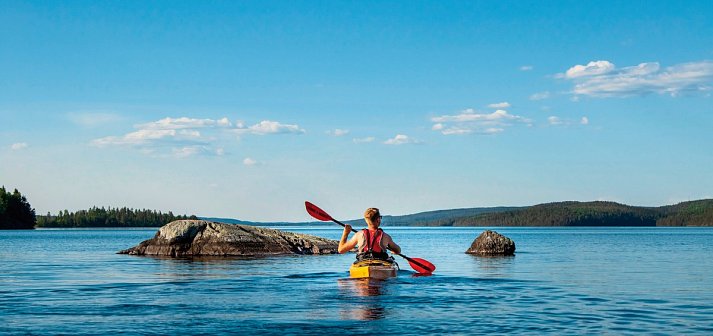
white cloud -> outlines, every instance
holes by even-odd
[[[152,140],[160,139],[166,137],[175,135],[175,130],[141,130],[129,133],[123,136],[109,136],[92,140],[91,144],[98,147],[103,147],[113,145],[137,145],[144,144]]]
[[[543,91],[545,92],[541,92],[533,94],[529,97],[529,99],[535,101],[547,99],[550,97],[550,92],[548,91]]]
[[[227,117],[225,117],[223,118],[216,121],[218,122],[216,122],[219,127],[231,127],[232,125],[232,124]]]
[[[502,128],[491,127],[491,128],[484,129],[482,133],[487,134],[494,134],[499,133],[504,131],[504,129]]]
[[[258,161],[255,160],[249,157],[247,157],[243,160],[243,164],[246,166],[254,166],[258,164]]]
[[[530,71],[534,69],[534,67],[530,65],[524,65],[519,68],[522,71]]]
[[[174,148],[172,149],[174,157],[179,158],[184,158],[196,155],[197,154],[208,152],[209,151],[205,148],[201,146],[185,146],[187,147],[178,148]]]
[[[29,147],[29,146],[27,143],[23,142],[19,143],[15,143],[10,146],[10,147],[13,151],[17,151],[25,149]]]
[[[349,134],[349,130],[341,129],[334,129],[336,130],[331,130],[326,132],[327,134],[332,136],[339,137]]]
[[[197,155],[214,156],[221,156],[225,154],[225,150],[223,148],[219,148],[213,149],[212,147],[204,145],[192,145],[176,148],[172,148],[172,156],[176,158],[185,158]],[[153,154],[153,152],[149,152],[146,154]]]
[[[492,108],[501,109],[505,109],[511,107],[511,104],[507,102],[503,102],[499,103],[489,104],[488,107]]]
[[[587,76],[599,75],[607,73],[611,71],[615,68],[614,64],[613,64],[608,61],[591,61],[586,66],[582,65],[576,65],[567,70],[564,75],[559,75],[570,79],[575,78]]]
[[[582,70],[576,66],[569,69],[564,77],[573,81],[575,85],[572,91],[575,95],[598,97],[618,97],[639,96],[649,94],[667,94],[673,96],[677,96],[683,93],[698,93],[711,91],[713,83],[713,61],[703,61],[679,64],[662,69],[658,62],[641,63],[635,66],[631,66],[618,69],[611,63],[604,61],[599,62],[607,62],[606,71],[602,70]],[[570,76],[570,70],[576,75]],[[580,70],[572,70],[576,68]]]
[[[578,120],[567,119],[563,119],[559,117],[555,116],[551,116],[547,118],[548,124],[552,126],[569,126],[578,124],[581,125],[588,125],[589,121],[587,117],[583,117],[577,121]]]
[[[464,128],[456,127],[450,127],[445,129],[441,126],[441,133],[445,135],[460,135],[467,134],[475,132],[474,131],[473,129]]]
[[[355,143],[369,143],[374,141],[376,139],[373,137],[367,137],[363,138],[354,138],[353,141]]]
[[[236,131],[241,134],[243,133],[247,133],[259,135],[280,134],[300,134],[305,133],[305,130],[301,128],[297,125],[289,124],[284,124],[274,121],[264,120],[259,123],[249,127],[245,128],[236,128]],[[243,126],[242,123],[239,123],[240,126]]]
[[[430,118],[433,123],[432,130],[439,131],[445,135],[460,135],[473,133],[488,134],[492,134],[502,132],[505,128],[517,123],[531,124],[531,120],[520,116],[510,114],[506,111],[501,109],[491,113],[478,113],[473,109],[466,109],[455,115],[446,115]]]
[[[550,116],[549,118],[548,116],[548,123],[551,125],[559,125],[563,124],[562,120],[558,117],[554,116]]]
[[[384,140],[384,144],[391,145],[415,144],[419,144],[423,142],[420,141],[412,138],[406,135],[399,134],[392,138],[385,141]]]
[[[136,128],[143,129],[169,130],[172,129],[189,129],[211,127],[217,125],[218,121],[210,119],[197,119],[184,117],[178,118],[172,118],[169,117],[153,122],[137,125]],[[222,121],[227,121],[227,118],[223,118]]]
[[[245,127],[243,121],[236,121],[234,126],[228,118],[214,119],[200,119],[184,117],[176,118],[167,117],[156,121],[138,124],[134,126],[135,130],[120,136],[108,136],[92,140],[90,144],[95,147],[104,148],[112,146],[124,146],[133,148],[147,155],[162,157],[187,158],[197,155],[222,156],[227,154],[220,141],[230,138],[230,141],[235,141],[233,134],[253,134],[258,135],[281,134],[300,134],[306,132],[297,125],[284,124],[274,121],[266,120],[249,127]]]

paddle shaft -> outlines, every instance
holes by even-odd
[[[393,251],[391,251],[398,255],[410,262],[411,262],[426,270],[430,269],[426,266],[411,258],[404,255],[400,253],[396,253]],[[345,224],[333,218],[331,218],[332,221],[344,227],[346,226]],[[358,231],[353,228],[351,230],[352,232],[357,233]]]

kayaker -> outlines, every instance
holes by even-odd
[[[388,260],[392,259],[386,251],[390,250],[397,254],[401,252],[400,246],[395,243],[389,235],[379,228],[382,218],[378,208],[368,208],[364,214],[364,218],[367,224],[368,228],[357,232],[351,239],[347,240],[352,228],[349,224],[345,224],[344,230],[338,246],[338,252],[343,253],[347,252],[358,246],[357,260],[370,259]]]

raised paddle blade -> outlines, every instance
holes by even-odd
[[[408,258],[409,265],[418,273],[423,274],[430,274],[434,272],[436,268],[437,267],[428,261],[420,258]]]
[[[306,210],[310,215],[316,219],[323,221],[332,221],[333,219],[331,216],[321,209],[315,205],[305,200],[305,204]]]

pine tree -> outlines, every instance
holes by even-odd
[[[8,192],[3,185],[0,189],[0,229],[33,229],[36,223],[36,218],[35,211],[24,196],[15,188],[12,194]]]

